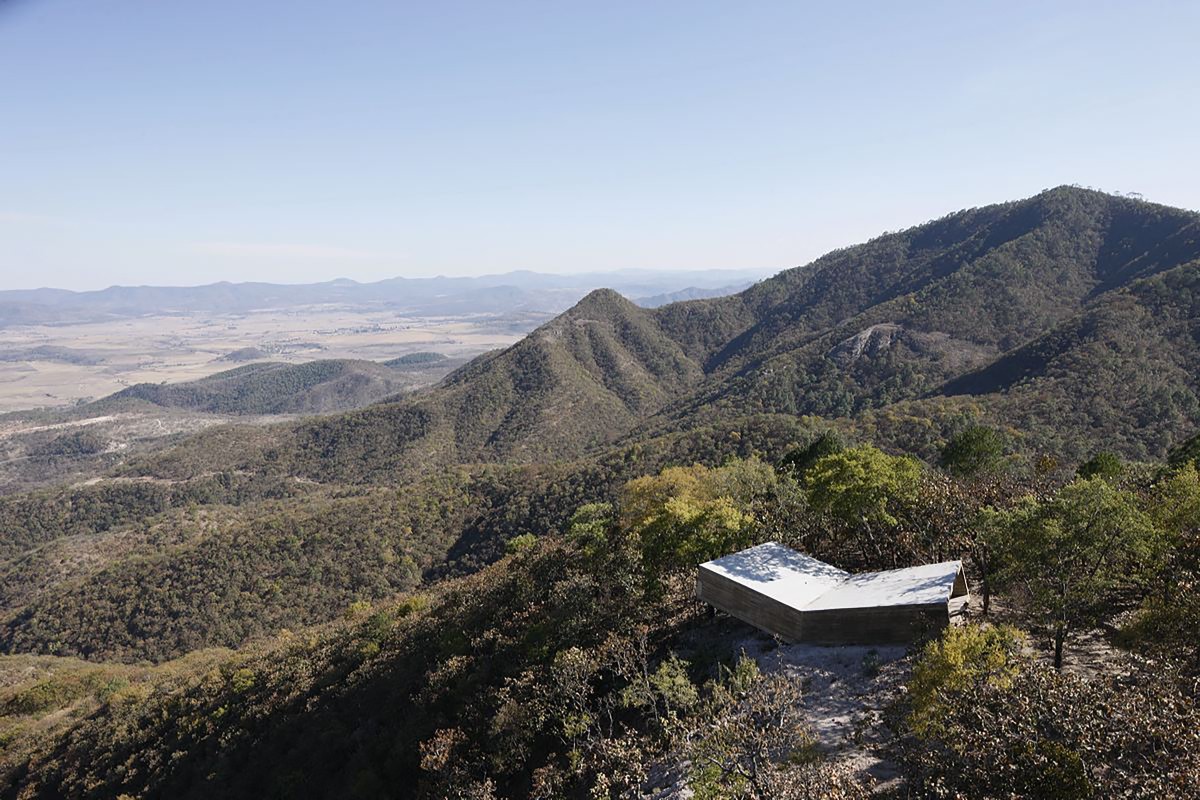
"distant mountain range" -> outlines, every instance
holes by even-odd
[[[373,480],[436,464],[576,458],[610,444],[758,414],[819,415],[911,452],[930,453],[956,428],[972,420],[1000,426],[1032,448],[1080,459],[1098,447],[1114,448],[1131,457],[1160,457],[1200,425],[1200,214],[1066,186],[1020,201],[973,209],[832,253],[727,297],[641,308],[613,290],[598,290],[509,349],[480,356],[434,387],[388,403],[275,431],[269,444],[274,466],[316,476]],[[256,468],[255,456],[241,448],[238,467]]]
[[[692,286],[679,290],[646,297],[635,298],[634,302],[643,307],[650,308],[655,308],[672,303],[690,300],[703,299],[735,294],[749,287],[753,283],[750,281],[714,288],[705,288]]]
[[[77,292],[50,288],[0,291],[0,326],[11,325],[89,321],[150,314],[201,312],[236,312],[326,304],[382,307],[413,315],[496,314],[519,312],[559,313],[597,287],[613,288],[630,298],[648,298],[648,306],[668,302],[672,293],[684,292],[690,297],[735,291],[770,273],[759,270],[705,270],[681,271],[623,270],[562,275],[522,271],[475,277],[395,278],[362,284],[348,279],[309,284],[234,283],[224,282],[195,287],[116,286],[97,291]]]

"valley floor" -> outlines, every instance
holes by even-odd
[[[16,326],[3,329],[0,341],[0,413],[25,409],[68,406],[79,401],[102,397],[137,383],[179,382],[197,379],[238,366],[244,360],[267,360],[298,363],[320,359],[360,359],[382,361],[416,351],[431,350],[453,357],[470,357],[485,351],[513,344],[546,317],[538,314],[527,320],[482,315],[453,317],[410,317],[395,311],[336,306],[313,306],[218,315],[207,313],[149,315],[137,318],[72,324]],[[256,350],[257,356],[238,352]]]

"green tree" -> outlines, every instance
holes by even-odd
[[[699,563],[751,545],[759,525],[754,509],[755,500],[774,486],[778,479],[771,467],[755,459],[737,460],[714,470],[701,465],[668,468],[658,475],[640,477],[625,485],[621,501],[621,523],[639,544],[649,583],[656,586],[668,575],[692,569]]]
[[[1149,594],[1134,621],[1122,631],[1125,636],[1170,657],[1181,660],[1190,674],[1200,675],[1200,593],[1200,470],[1190,462],[1162,480],[1153,492],[1149,513],[1170,539],[1170,552],[1155,582],[1155,591]]]
[[[944,724],[958,695],[974,687],[985,684],[1003,689],[1010,685],[1019,668],[1019,654],[1025,638],[1018,629],[1008,626],[990,626],[971,625],[949,627],[941,637],[926,644],[914,667],[907,697],[909,708],[907,723],[919,736],[926,738],[945,735]]]
[[[885,537],[885,531],[900,525],[899,514],[916,499],[922,470],[919,462],[910,457],[891,456],[871,446],[860,446],[818,459],[805,475],[804,482],[809,502],[814,509],[827,514],[847,527],[858,543],[860,554],[866,562],[877,564],[882,561],[897,562],[897,549],[894,537]]]
[[[1005,444],[1003,435],[994,429],[983,426],[970,426],[948,441],[941,451],[942,466],[949,472],[959,477],[972,477],[995,469],[1001,462],[1004,456]]]
[[[821,458],[845,451],[845,445],[836,432],[827,432],[822,434],[805,447],[796,448],[788,452],[780,462],[780,471],[789,471],[795,475],[800,476]]]
[[[699,695],[687,672],[689,664],[672,652],[652,672],[647,669],[620,692],[620,703],[623,707],[650,709],[657,719],[690,710],[698,703]]]
[[[505,552],[509,555],[518,555],[528,551],[537,545],[537,535],[527,532],[514,536],[505,543]]]
[[[1077,471],[1078,477],[1085,479],[1098,477],[1107,480],[1113,480],[1121,475],[1124,468],[1122,460],[1118,455],[1107,451],[1103,451],[1096,454],[1080,465]]]
[[[1137,586],[1163,552],[1164,537],[1151,518],[1139,508],[1135,496],[1100,478],[1074,481],[1044,503],[1028,497],[1008,512],[992,512],[989,520],[996,533],[996,549],[1002,564],[998,582],[1015,590],[1015,596],[1033,620],[1048,630],[1053,639],[1055,667],[1061,669],[1064,645],[1070,635],[1082,627],[1098,624],[1112,609],[1111,601],[1119,589]]]
[[[1180,467],[1190,462],[1200,467],[1200,434],[1196,434],[1172,450],[1168,459],[1170,464],[1174,467]]]

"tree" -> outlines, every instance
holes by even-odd
[[[1120,489],[1100,478],[1073,481],[1044,503],[1028,497],[1010,511],[989,513],[1001,566],[999,582],[1015,590],[1015,595],[1034,622],[1045,627],[1053,638],[1055,667],[1061,669],[1064,645],[1068,637],[1079,628],[1098,624],[1111,610],[1113,596],[1122,588],[1136,587],[1153,566],[1163,549],[1164,537],[1130,492]]]
[[[518,555],[528,551],[535,547],[537,543],[537,535],[527,532],[514,536],[505,543],[505,553],[508,555]]]
[[[970,426],[955,436],[941,449],[942,466],[951,474],[961,477],[972,477],[984,472],[994,470],[1004,457],[1005,442],[1003,437],[997,430],[983,426]]]
[[[818,459],[805,475],[804,482],[810,503],[814,509],[827,514],[847,527],[858,543],[860,554],[865,562],[878,566],[882,562],[896,563],[898,552],[895,539],[884,537],[885,530],[898,526],[902,508],[916,497],[921,473],[920,463],[911,457],[891,456],[871,446],[860,446]]]
[[[1200,776],[1200,741],[1195,734],[1200,718],[1194,702],[1158,670],[1132,662],[1133,675],[1103,673],[1088,680],[1025,660],[1002,681],[971,681],[950,690],[936,724],[901,740],[899,756],[907,776],[907,796],[918,798],[1053,798],[1057,800],[1130,797],[1193,800]]]
[[[842,452],[846,448],[840,437],[835,432],[827,432],[822,434],[805,447],[793,449],[784,456],[779,465],[782,471],[789,471],[797,476],[803,475],[820,458]]]
[[[1169,554],[1155,581],[1155,591],[1149,594],[1132,623],[1122,631],[1125,636],[1149,646],[1153,650],[1180,660],[1190,674],[1200,676],[1200,594],[1200,472],[1194,464],[1188,463],[1162,480],[1152,493],[1149,513],[1166,534],[1171,545]]]
[[[754,509],[755,500],[776,484],[778,479],[771,467],[755,459],[744,461],[736,460],[719,468],[711,469],[701,465],[668,468],[658,475],[637,478],[625,485],[621,501],[621,524],[639,543],[648,583],[655,587],[667,576],[694,568],[696,564],[751,545],[759,525]]]
[[[1175,467],[1180,467],[1190,462],[1200,467],[1200,434],[1196,434],[1171,451],[1168,458],[1170,464]]]
[[[907,723],[919,736],[927,738],[944,734],[945,721],[951,714],[955,696],[975,686],[986,685],[1007,689],[1018,671],[1020,650],[1024,642],[1024,634],[1010,626],[990,626],[971,625],[948,627],[941,637],[927,643],[914,667],[907,694],[908,712]]]
[[[923,471],[915,501],[907,510],[907,522],[917,533],[920,557],[937,561],[968,555],[979,574],[983,616],[989,613],[996,562],[993,544],[994,535],[984,510],[1010,507],[1016,496],[1029,491],[1029,487],[1016,481],[1010,472],[985,474],[968,479],[951,476],[939,471]]]
[[[713,687],[713,695],[685,737],[685,751],[691,766],[691,788],[700,800],[735,798],[744,800],[865,800],[869,792],[850,776],[822,761],[814,749],[815,741],[804,722],[801,687],[797,679],[780,670],[767,675],[761,674],[755,661],[745,656]]]
[[[567,529],[567,538],[586,555],[593,558],[602,555],[609,545],[611,532],[615,522],[615,511],[611,503],[590,503],[580,507],[573,513],[568,522]]]
[[[1124,469],[1122,460],[1118,455],[1105,451],[1096,454],[1082,464],[1077,471],[1078,477],[1086,479],[1097,477],[1107,480],[1111,480],[1120,476]]]

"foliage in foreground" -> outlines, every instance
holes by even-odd
[[[1007,633],[979,630],[948,634],[945,642],[929,647],[915,669],[915,688],[902,729],[909,733],[900,750],[913,797],[991,800],[1052,797],[1067,800],[1117,797],[1178,799],[1194,798],[1200,782],[1200,714],[1195,701],[1162,665],[1134,661],[1121,671],[1088,679],[1066,674],[1017,654]],[[965,657],[950,670],[949,651]]]
[[[1035,621],[1048,630],[1054,641],[1055,666],[1061,668],[1066,637],[1078,630],[1094,628],[1112,612],[1114,596],[1122,590],[1139,590],[1156,571],[1166,551],[1166,537],[1132,492],[1117,488],[1101,477],[1073,481],[1052,497],[1041,501],[1028,497],[1010,511],[990,515],[987,523],[997,529],[996,544],[1002,564],[1001,581],[1010,587]]]
[[[171,680],[130,680],[130,688],[112,692],[92,677],[60,698],[49,686],[11,707],[0,763],[0,795],[110,797],[119,794],[181,797],[392,796],[403,786],[425,797],[507,797],[620,796],[675,768],[677,781],[708,797],[857,797],[862,787],[818,757],[797,712],[804,700],[794,682],[737,661],[732,629],[704,619],[690,598],[691,564],[734,547],[770,539],[783,540],[848,568],[891,566],[965,546],[983,507],[1038,521],[1046,546],[1078,547],[1097,509],[1149,526],[1166,544],[1165,562],[1181,568],[1193,558],[1199,478],[1186,468],[1135,487],[1094,479],[1040,491],[1031,501],[988,481],[962,482],[865,446],[819,456],[798,478],[794,469],[773,470],[755,458],[671,469],[626,483],[611,502],[582,503],[559,534],[512,537],[504,560],[472,576],[442,582],[394,603],[352,603],[344,620],[189,669]],[[913,675],[910,710],[895,724],[906,735],[902,758],[914,797],[1098,797],[1152,786],[1166,798],[1194,774],[1196,712],[1185,682],[1147,673],[1087,680],[1056,674],[1019,656],[1020,637],[1004,629],[966,629],[932,645]],[[1108,597],[1108,610],[1152,602],[1153,596]],[[1104,538],[1123,533],[1102,520],[1089,529]],[[1187,580],[1161,597],[1186,603]],[[1042,622],[1032,606],[1026,618],[1036,631]],[[1195,631],[1173,630],[1182,645]],[[1154,759],[1168,767],[1152,775]]]
[[[712,645],[722,627],[703,620],[673,566],[677,560],[646,561],[639,532],[616,523],[613,509],[600,504],[582,507],[565,533],[533,544],[523,540],[506,559],[474,575],[445,582],[426,594],[379,607],[356,603],[345,620],[322,631],[288,636],[197,672],[185,682],[149,683],[135,693],[119,693],[37,746],[23,745],[5,754],[0,795],[227,797],[321,796],[387,797],[408,786],[424,797],[557,797],[595,790],[601,794],[634,791],[658,764],[677,764],[686,752],[706,765],[683,777],[724,797],[855,797],[853,784],[815,761],[794,706],[796,690]],[[725,487],[744,486],[745,515],[774,481],[771,471],[749,461],[717,470],[697,469],[664,504],[696,497],[722,498]],[[683,553],[696,548],[686,514],[666,540]],[[760,738],[762,715],[780,721]]]

